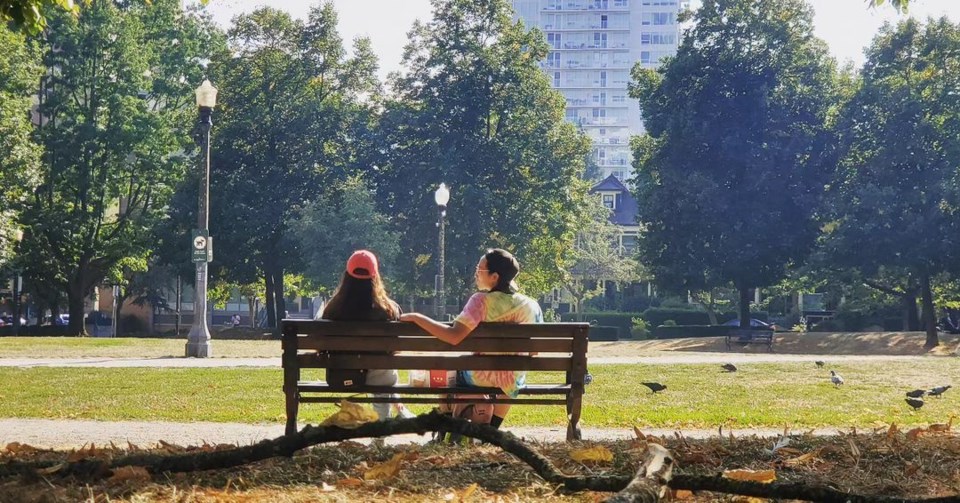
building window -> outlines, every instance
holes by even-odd
[[[565,116],[568,121],[575,122],[577,119],[577,111],[573,109],[567,109],[565,112]]]
[[[560,87],[561,76],[561,72],[554,72],[553,77],[553,86],[556,87]]]
[[[600,18],[600,28],[603,29],[607,29],[608,27],[608,16],[606,15],[601,15]]]
[[[555,68],[559,68],[561,65],[561,53],[557,52],[552,52],[548,54],[548,66]]]
[[[641,51],[640,56],[640,62],[646,64],[652,63],[651,62],[651,52],[649,51]]]
[[[599,73],[599,77],[600,87],[606,87],[607,85],[607,72],[605,71],[600,71]]]
[[[557,49],[561,48],[561,33],[548,33],[548,42],[553,48]]]
[[[600,105],[605,106],[607,101],[607,96],[605,92],[601,92],[599,96],[599,99]]]
[[[652,43],[651,40],[651,34],[649,33],[642,33],[640,38],[641,42],[642,45],[646,45]]]
[[[604,128],[600,128],[599,131],[599,135],[603,136],[606,135],[606,129]]]
[[[607,48],[607,33],[602,33],[594,32],[594,42],[593,44],[595,48]]]
[[[623,170],[616,170],[612,172],[613,176],[619,180],[623,181],[625,177],[625,174]]]
[[[592,112],[594,118],[605,118],[607,110],[602,108],[594,108],[593,107]]]
[[[673,13],[661,12],[663,13],[653,13],[653,25],[669,25],[673,24]]]
[[[615,196],[612,194],[602,194],[602,201],[604,206],[609,209],[615,209]]]
[[[614,95],[611,100],[615,103],[624,103],[625,101],[625,96],[623,95]]]
[[[629,0],[614,0],[614,6],[617,7],[627,7],[629,4]]]

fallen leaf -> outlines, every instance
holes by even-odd
[[[783,462],[785,466],[798,466],[814,460],[818,457],[820,450],[815,450],[810,452],[794,458],[788,459]]]
[[[322,492],[332,492],[336,490],[336,487],[330,485],[323,481],[320,490]]]
[[[804,453],[800,450],[795,448],[786,447],[778,449],[777,453],[782,456],[794,456],[794,457],[802,455]]]
[[[115,484],[128,481],[147,482],[151,480],[151,475],[144,467],[138,466],[124,466],[113,469],[113,474],[107,481],[108,483]]]
[[[635,425],[634,424],[633,429],[635,436],[635,438],[639,440],[646,440],[646,435]]]
[[[733,470],[727,470],[723,472],[723,477],[733,480],[765,483],[769,483],[776,480],[775,470],[761,470],[739,469],[735,469]]]
[[[605,462],[613,462],[613,456],[610,450],[603,446],[597,446],[588,448],[572,450],[569,455],[572,460],[582,463],[592,462],[594,463]]]
[[[911,429],[911,430],[907,432],[906,437],[910,440],[916,440],[921,434],[925,432],[925,429],[923,428],[918,427],[918,428]]]
[[[687,499],[693,498],[693,492],[688,490],[675,490],[673,493],[673,498],[678,500]]]
[[[473,483],[465,489],[459,498],[459,502],[463,502],[468,498],[478,489],[478,483]]]
[[[911,462],[907,462],[904,469],[904,475],[909,478],[916,474],[919,470],[919,466]]]
[[[379,416],[372,408],[363,406],[344,400],[340,403],[340,409],[321,423],[322,426],[335,426],[347,429],[354,429],[364,424],[379,420]]]
[[[894,438],[899,431],[897,426],[896,423],[891,423],[891,424],[886,434],[887,439],[890,440]]]
[[[858,462],[861,456],[861,452],[855,444],[852,438],[848,438],[848,444],[850,448],[851,454]]]
[[[390,460],[372,467],[364,473],[364,480],[376,480],[392,478],[398,474],[402,464],[407,454],[401,452],[394,455]]]
[[[22,444],[18,442],[12,442],[7,444],[4,450],[9,453],[14,455],[29,454],[35,453],[41,451],[39,449],[27,444]]]
[[[335,486],[342,487],[349,487],[347,488],[359,487],[364,484],[363,480],[355,478],[346,478],[337,481]]]
[[[45,468],[36,470],[36,473],[42,475],[49,475],[55,473],[66,466],[68,463],[58,463],[58,464]]]

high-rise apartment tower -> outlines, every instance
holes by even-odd
[[[535,27],[543,31],[551,49],[546,61],[540,63],[551,82],[566,98],[566,119],[580,126],[593,140],[593,158],[599,167],[601,180],[611,174],[623,181],[631,174],[630,136],[644,132],[637,102],[627,92],[631,67],[638,62],[649,68],[656,67],[661,58],[676,54],[680,33],[676,15],[689,4],[686,0],[512,0],[515,16],[530,28]]]

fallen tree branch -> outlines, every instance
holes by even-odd
[[[666,493],[672,474],[672,470],[675,465],[675,460],[669,450],[655,443],[649,443],[643,459],[636,475],[624,489],[611,498],[607,499],[605,503],[658,503]]]
[[[414,433],[421,434],[442,430],[481,440],[499,447],[529,465],[544,480],[570,491],[621,492],[635,483],[639,486],[652,486],[650,482],[637,481],[650,476],[659,477],[672,489],[715,492],[751,496],[829,502],[876,503],[944,503],[957,501],[957,497],[918,499],[851,494],[827,487],[778,482],[767,484],[731,480],[718,475],[670,475],[665,469],[668,464],[672,470],[673,463],[668,451],[657,461],[661,452],[648,450],[647,458],[634,478],[626,476],[573,476],[562,473],[549,459],[532,449],[512,433],[434,412],[408,419],[395,419],[364,424],[355,429],[344,429],[339,427],[307,426],[295,434],[262,441],[252,445],[216,451],[198,451],[179,454],[135,454],[112,459],[90,459],[67,463],[51,461],[29,463],[13,461],[0,465],[0,479],[18,475],[36,477],[40,471],[46,476],[72,476],[86,481],[112,476],[114,469],[125,466],[140,466],[152,473],[185,472],[230,468],[275,457],[289,457],[299,450],[315,445],[362,438],[372,438]],[[638,501],[657,501],[657,499],[611,499],[615,502]],[[653,466],[658,462],[661,468]]]

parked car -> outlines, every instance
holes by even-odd
[[[5,315],[0,315],[0,319],[3,323],[3,325],[13,325],[14,320],[13,315],[9,314],[3,314]],[[20,326],[26,326],[28,321],[21,317],[20,320]]]
[[[69,322],[70,314],[60,314],[59,316],[53,319],[53,325],[58,326],[68,326]]]

